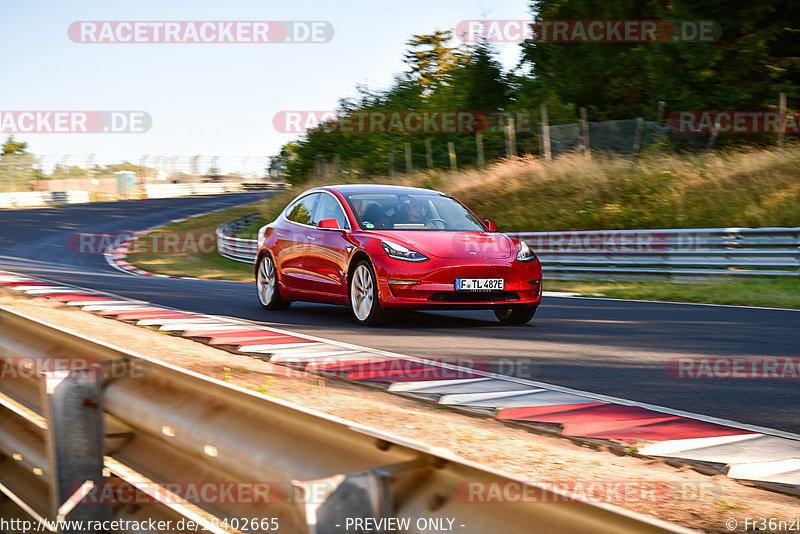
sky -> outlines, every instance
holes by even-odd
[[[406,69],[402,57],[411,35],[455,28],[462,19],[530,19],[527,0],[429,0],[332,2],[315,0],[278,1],[156,1],[6,2],[0,22],[0,48],[3,52],[3,71],[0,80],[0,111],[99,111],[118,110],[145,111],[152,119],[152,125],[146,133],[15,133],[15,139],[28,142],[31,153],[75,165],[92,153],[95,163],[139,162],[144,154],[165,156],[252,156],[250,166],[278,152],[281,146],[297,136],[276,131],[271,120],[281,110],[335,110],[339,98],[355,96],[358,83],[381,89],[390,85],[393,75]],[[328,43],[129,43],[99,44],[72,42],[67,30],[75,21],[327,21],[333,28],[334,36]],[[504,66],[512,67],[519,58],[519,45],[498,44]],[[236,158],[222,158],[218,166],[235,165]],[[3,142],[9,134],[0,133]]]

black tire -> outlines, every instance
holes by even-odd
[[[519,325],[527,323],[534,317],[537,307],[525,306],[527,307],[515,307],[495,308],[494,311],[495,315],[500,323],[506,325]]]
[[[263,309],[272,310],[284,310],[289,307],[290,302],[283,299],[280,294],[277,279],[277,270],[271,257],[269,254],[264,254],[259,258],[259,262],[256,271],[256,287],[258,299]]]
[[[378,292],[377,279],[374,269],[369,261],[363,260],[357,263],[349,282],[348,293],[352,312],[357,324],[368,326],[375,326],[384,324],[390,319],[390,313],[380,307]]]

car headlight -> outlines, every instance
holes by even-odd
[[[388,241],[381,241],[381,245],[389,257],[400,260],[415,262],[427,261],[429,258],[418,252],[407,248],[401,245]]]
[[[524,262],[530,262],[537,259],[535,252],[523,241],[521,241],[519,250],[516,257],[517,261]]]

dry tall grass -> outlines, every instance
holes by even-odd
[[[483,169],[467,169],[459,171],[428,171],[398,176],[393,179],[382,177],[364,181],[410,185],[437,189],[452,194],[467,204],[480,216],[494,220],[503,231],[650,228],[800,226],[800,146],[792,146],[784,150],[742,150],[693,155],[650,155],[635,160],[602,156],[566,155],[548,163],[534,157],[507,159]],[[272,220],[289,199],[282,196],[264,204],[262,211],[267,220]],[[296,187],[292,195],[311,185],[341,182],[341,177],[329,176],[322,180]]]

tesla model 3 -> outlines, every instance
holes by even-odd
[[[357,322],[366,325],[384,324],[397,309],[490,309],[503,324],[524,324],[533,317],[541,300],[541,265],[534,251],[524,242],[499,233],[494,222],[482,220],[458,200],[442,192],[402,186],[353,184],[319,187],[304,192],[293,200],[276,220],[260,229],[255,269],[257,292],[262,307],[273,310],[286,309],[292,301],[308,301],[349,306]]]

